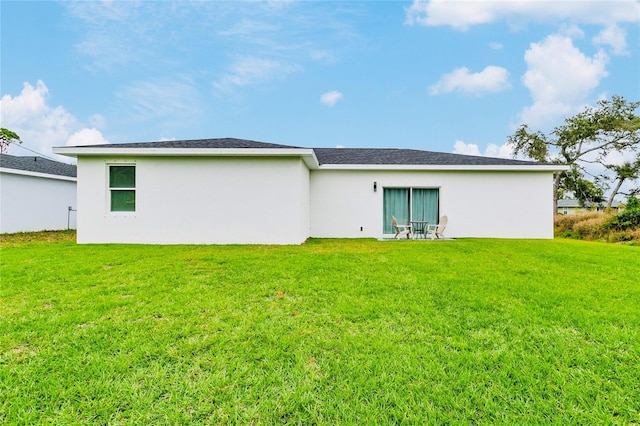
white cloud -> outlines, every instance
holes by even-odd
[[[85,67],[92,71],[116,73],[134,68],[137,75],[155,75],[160,65],[184,66],[192,76],[209,81],[216,93],[224,96],[233,95],[244,87],[264,85],[286,79],[310,62],[335,63],[363,41],[350,17],[359,16],[363,6],[336,7],[331,2],[314,4],[312,8],[303,7],[296,1],[283,0],[251,2],[241,1],[205,1],[185,2],[163,1],[106,1],[61,2],[71,19],[78,42],[75,46]],[[227,56],[227,52],[238,52],[238,56]]]
[[[610,25],[602,30],[599,34],[594,37],[593,41],[596,46],[610,46],[614,55],[625,56],[630,54],[627,48],[626,35],[625,30],[615,25]]]
[[[489,42],[489,47],[493,50],[501,50],[505,47],[504,46],[502,43],[496,42],[491,42],[490,44]]]
[[[558,30],[558,34],[575,40],[582,39],[585,34],[583,30],[578,26],[574,24],[562,24]]]
[[[24,83],[21,93],[14,97],[10,95],[4,95],[1,100],[1,108],[2,126],[16,132],[24,143],[20,145],[12,144],[7,152],[14,155],[33,155],[31,150],[46,156],[56,158],[62,161],[69,162],[70,158],[58,156],[52,153],[52,147],[68,145],[72,141],[80,141],[83,136],[89,143],[109,143],[96,128],[88,129],[62,106],[49,106],[49,91],[44,82],[39,80],[34,87],[29,83]],[[97,116],[92,116],[94,121]]]
[[[105,119],[102,115],[98,114],[94,114],[89,117],[89,124],[96,128],[101,129],[105,128],[106,124],[106,120]]]
[[[457,154],[481,156],[479,148],[477,144],[468,144],[462,141],[457,140],[454,145],[454,153]]]
[[[85,32],[83,39],[74,46],[79,53],[92,59],[91,64],[85,67],[95,71],[108,71],[134,63],[141,63],[144,56],[154,53],[152,49],[147,49],[148,41],[154,39],[148,35],[149,29],[158,23],[159,17],[152,7],[148,7],[144,2],[96,1],[68,2],[62,3],[70,15],[80,21]],[[130,48],[134,45],[139,47],[135,49]],[[149,19],[139,19],[144,16]]]
[[[507,144],[504,144],[499,146],[495,144],[488,144],[485,151],[484,156],[501,158],[513,158],[513,151],[512,147]]]
[[[140,120],[163,118],[168,119],[189,121],[199,114],[199,94],[194,88],[194,84],[189,78],[185,77],[181,79],[170,78],[139,81],[133,83],[115,94],[126,103],[127,107],[131,109],[133,117]]]
[[[454,153],[457,154],[492,157],[499,158],[512,158],[513,151],[511,147],[506,144],[499,146],[495,144],[488,144],[484,153],[481,153],[478,144],[468,144],[462,141],[457,140],[454,145]]]
[[[301,70],[298,66],[284,63],[278,61],[252,56],[246,56],[237,59],[229,68],[227,72],[218,81],[214,83],[214,88],[219,92],[228,94],[233,92],[236,88],[260,84],[276,79],[283,78],[287,75]]]
[[[449,73],[442,76],[439,81],[429,88],[430,94],[435,95],[457,91],[469,94],[493,93],[506,90],[511,87],[508,81],[509,75],[508,71],[501,67],[493,66],[489,66],[479,73],[470,73],[466,67],[458,68]]]
[[[606,66],[609,58],[603,51],[599,52],[592,57],[588,57],[575,47],[570,37],[555,34],[549,36],[540,43],[532,43],[525,53],[525,58],[528,68],[523,77],[523,83],[529,90],[533,99],[533,104],[522,111],[520,115],[521,121],[530,125],[534,128],[548,125],[558,118],[573,113],[583,105],[587,96],[598,86],[602,78],[607,76]]]
[[[320,99],[321,103],[322,103],[329,106],[334,106],[338,101],[342,100],[343,96],[343,94],[338,91],[334,90],[329,92],[328,92],[321,95]]]
[[[578,23],[609,25],[615,23],[640,21],[640,3],[630,0],[615,0],[611,1],[591,0],[576,1],[568,0],[549,1],[537,0],[502,1],[471,1],[461,2],[457,0],[414,0],[411,6],[406,9],[406,22],[410,25],[438,26],[447,25],[459,30],[466,30],[473,25],[486,24],[503,20],[523,20],[527,22],[536,22],[554,20],[569,20]]]
[[[95,145],[107,144],[109,143],[103,136],[100,131],[95,128],[85,128],[72,134],[67,140],[66,145],[72,146]]]
[[[267,3],[268,6],[274,9],[280,9],[291,6],[296,1],[292,0],[268,0]]]
[[[257,33],[266,33],[273,32],[280,29],[279,25],[263,22],[245,18],[242,18],[239,22],[235,23],[229,30],[221,30],[217,33],[223,36],[238,37],[249,36],[253,36]]]

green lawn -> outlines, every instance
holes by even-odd
[[[311,240],[301,246],[182,246],[76,245],[68,233],[49,238],[3,237],[0,259],[0,424],[441,424],[640,424],[640,247],[576,241],[484,240],[433,241]]]

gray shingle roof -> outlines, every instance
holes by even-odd
[[[268,143],[242,139],[230,138],[217,138],[215,139],[185,140],[175,140],[152,142],[124,143],[114,144],[92,145],[89,147],[104,148],[177,148],[194,149],[201,148],[238,149],[251,148],[255,149],[268,148],[301,148],[299,147]]]
[[[491,166],[496,165],[539,165],[543,163],[510,159],[475,156],[410,149],[384,148],[313,148],[320,165],[450,165],[454,166],[463,165],[480,166],[487,165]],[[248,148],[257,149],[266,148],[277,149],[281,148],[310,149],[302,147],[260,142],[249,140],[230,138],[188,140],[93,145],[86,147],[101,148],[175,148],[192,149],[197,148],[238,149]]]
[[[320,165],[327,164],[351,164],[374,165],[532,165],[540,163],[510,159],[475,156],[408,149],[364,148],[313,148]]]
[[[16,156],[5,154],[0,154],[0,167],[4,168],[48,174],[71,177],[77,177],[77,170],[76,166],[63,163],[36,156]]]

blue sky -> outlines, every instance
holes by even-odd
[[[394,147],[497,156],[511,155],[504,145],[519,123],[546,132],[586,106],[617,93],[632,101],[640,100],[640,1],[617,1],[349,1],[173,2],[165,1],[1,2],[1,65],[2,125],[20,134],[24,147],[12,147],[9,153],[31,156],[29,149],[52,157],[51,146],[230,137],[309,147]]]

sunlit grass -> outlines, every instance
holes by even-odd
[[[301,246],[181,246],[75,245],[69,236],[49,240],[3,237],[0,261],[0,423],[9,424],[236,424],[355,424],[530,423],[625,424],[640,422],[640,303],[640,248],[574,241],[471,240],[435,241],[311,240]]]

